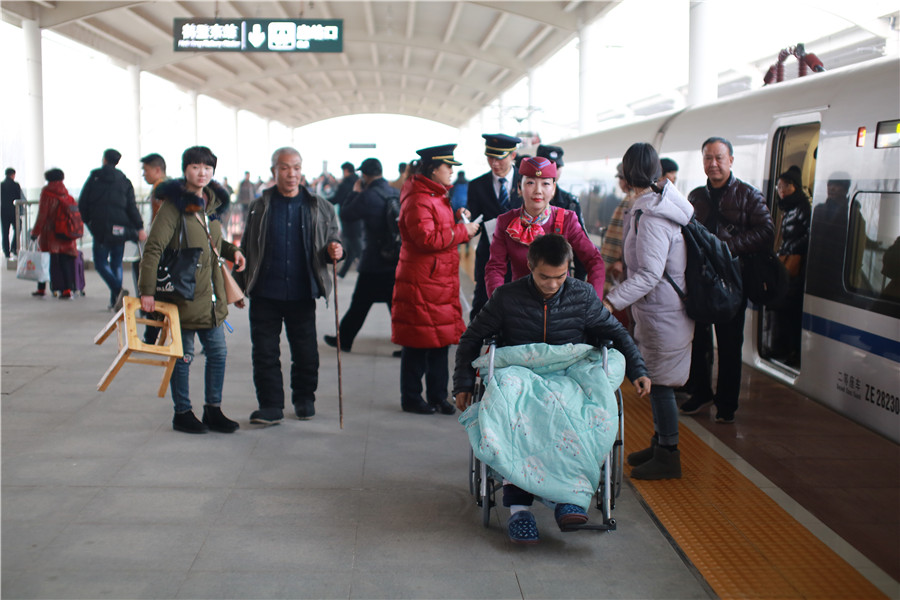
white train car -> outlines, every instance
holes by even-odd
[[[730,139],[735,149],[734,175],[763,190],[777,225],[779,218],[774,187],[777,175],[793,165],[799,166],[812,200],[813,213],[803,309],[802,346],[799,364],[782,362],[768,332],[772,316],[769,308],[750,305],[745,326],[744,361],[892,440],[900,442],[900,144],[900,60],[888,57],[769,86],[704,105],[653,117],[643,121],[556,143],[565,148],[566,166],[560,183],[587,181],[590,189],[580,191],[586,223],[590,227],[611,211],[612,192],[616,190],[615,167],[630,144],[640,141],[652,142],[662,156],[674,159],[680,166],[677,187],[686,194],[706,182],[701,159],[701,143],[711,135]]]

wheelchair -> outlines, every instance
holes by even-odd
[[[624,422],[623,399],[621,389],[616,389],[615,394],[618,413],[618,432],[612,448],[603,460],[599,485],[594,495],[596,508],[600,511],[602,518],[601,523],[587,523],[565,527],[563,531],[591,530],[604,531],[614,531],[617,525],[612,513],[621,490],[623,476],[624,454]],[[474,452],[470,446],[469,451],[469,490],[481,512],[483,527],[488,528],[490,524],[491,509],[496,505],[496,494],[502,487],[502,478],[486,464],[475,457]],[[480,401],[489,383],[494,375],[494,356],[497,345],[496,339],[492,338],[485,341],[489,362],[486,373],[477,372],[473,395],[473,403]],[[613,346],[611,341],[604,341],[596,346],[601,350],[603,370],[608,373],[608,350]]]

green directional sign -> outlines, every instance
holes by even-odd
[[[191,51],[266,52],[343,52],[343,19],[305,19],[301,20],[279,19],[174,19],[173,38],[175,51]]]

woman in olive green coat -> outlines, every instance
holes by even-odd
[[[244,270],[245,260],[239,248],[223,240],[220,217],[228,207],[228,193],[211,179],[218,159],[207,147],[196,146],[187,149],[182,156],[184,178],[167,181],[157,186],[155,194],[163,202],[153,222],[142,256],[139,283],[142,310],[149,312],[154,310],[158,263],[165,248],[202,248],[195,276],[196,281],[194,299],[178,301],[184,357],[176,363],[170,384],[175,410],[173,429],[189,433],[204,433],[209,430],[231,433],[240,427],[222,413],[221,404],[227,352],[223,324],[228,311],[223,276],[216,257],[210,246],[210,239],[221,257],[234,262],[238,271]],[[200,339],[206,357],[205,374],[205,404],[202,422],[193,414],[189,394],[189,373],[194,354],[194,334]],[[235,306],[243,307],[242,301]]]

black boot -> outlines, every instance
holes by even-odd
[[[173,419],[173,430],[195,434],[207,433],[209,428],[198,420],[191,410],[181,413],[176,412]]]
[[[655,449],[658,444],[658,434],[654,434],[651,439],[651,446],[642,450],[631,453],[627,456],[627,462],[630,466],[635,467],[645,463],[649,461],[653,458]]]
[[[445,399],[435,403],[429,403],[431,407],[435,408],[435,411],[445,415],[452,415],[456,412],[456,408]]]
[[[645,480],[680,479],[682,475],[680,460],[680,451],[675,447],[658,446],[654,450],[654,454],[652,459],[645,463],[632,469],[630,476],[632,479]]]
[[[239,423],[229,419],[224,415],[219,405],[205,405],[202,423],[207,426],[210,430],[223,433],[232,433],[239,428]]]

